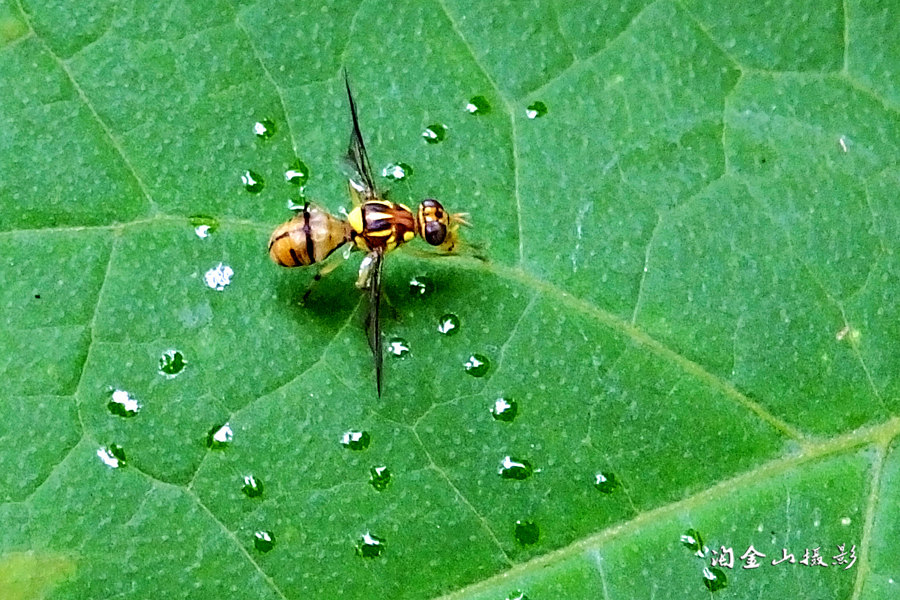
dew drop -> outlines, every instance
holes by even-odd
[[[253,131],[256,136],[261,139],[269,139],[275,134],[276,128],[275,123],[271,120],[266,118],[254,123],[253,127]]]
[[[228,286],[234,273],[233,269],[229,266],[219,263],[216,267],[207,271],[204,276],[207,286],[215,290],[220,291],[224,290],[226,286]]]
[[[111,398],[107,405],[109,412],[115,415],[126,418],[136,416],[142,407],[138,401],[129,395],[127,391],[117,389],[112,392]]]
[[[388,346],[388,352],[397,357],[404,357],[409,353],[410,349],[407,342],[404,339],[397,337],[390,339]]]
[[[275,540],[273,535],[270,531],[260,530],[254,533],[254,546],[257,551],[264,553],[266,553],[272,550],[275,544]]]
[[[260,497],[263,493],[263,486],[262,482],[252,475],[245,475],[243,478],[242,492],[249,498],[255,498]]]
[[[369,482],[375,490],[380,491],[386,489],[391,480],[392,474],[386,466],[373,466],[370,471],[370,480]]]
[[[714,592],[721,590],[727,587],[727,577],[724,571],[717,567],[705,567],[703,571],[703,581],[704,585],[709,591]]]
[[[204,239],[208,237],[218,229],[219,223],[215,218],[209,216],[199,215],[194,215],[189,218],[189,222],[194,228],[195,233],[199,238]]]
[[[545,115],[548,111],[546,104],[540,101],[535,101],[526,108],[526,114],[527,118],[532,119],[539,118]]]
[[[533,475],[533,467],[529,461],[525,460],[514,459],[509,456],[505,456],[501,462],[498,472],[501,477],[505,479],[524,480]]]
[[[474,377],[482,377],[487,374],[490,368],[490,361],[486,356],[479,354],[472,354],[464,365],[465,371],[470,375]]]
[[[467,112],[473,115],[484,115],[489,113],[491,109],[490,104],[484,96],[480,95],[476,95],[469,100],[465,108]]]
[[[695,529],[692,528],[685,531],[680,537],[680,543],[699,557],[704,557],[706,548],[703,541],[702,535]]]
[[[384,540],[368,532],[362,535],[360,540],[356,546],[356,553],[360,556],[366,558],[375,558],[381,555],[384,550]]]
[[[264,189],[265,185],[262,176],[255,172],[248,169],[241,176],[241,180],[246,190],[252,193],[259,193]]]
[[[439,124],[432,124],[423,131],[422,136],[425,140],[427,142],[431,144],[436,144],[441,142],[446,138],[447,130],[446,126]]]
[[[410,280],[409,285],[410,295],[418,297],[424,297],[429,295],[434,291],[435,287],[433,280],[430,277],[422,275],[424,276],[417,276]]]
[[[382,176],[388,179],[396,181],[400,181],[404,180],[412,175],[413,171],[412,167],[405,163],[399,162],[387,165],[382,171]]]
[[[595,476],[595,488],[605,494],[612,494],[621,484],[615,474],[610,472],[598,472]]]
[[[216,426],[209,431],[207,437],[207,446],[211,449],[222,449],[226,447],[232,442],[233,436],[233,431],[229,423],[225,423],[224,425]]]
[[[159,374],[169,378],[173,378],[182,372],[187,364],[182,353],[174,349],[164,351],[159,360],[159,366],[158,370]]]
[[[512,422],[517,415],[518,405],[516,401],[503,398],[499,398],[494,403],[490,410],[492,415],[495,420],[507,422]]]
[[[454,335],[459,332],[460,320],[456,315],[448,313],[441,317],[437,328],[439,332],[445,335]]]
[[[539,540],[540,532],[539,527],[535,522],[518,520],[515,525],[515,537],[518,542],[523,545],[533,545]]]
[[[126,459],[124,450],[119,444],[112,444],[111,445],[102,447],[98,449],[96,454],[105,465],[111,468],[118,468],[125,465]]]
[[[525,593],[518,590],[514,590],[507,595],[506,600],[529,600],[528,596]]]
[[[344,433],[341,439],[341,444],[350,450],[359,451],[365,450],[370,445],[371,437],[369,433],[365,431],[349,431]]]
[[[294,199],[290,198],[287,200],[286,205],[287,209],[293,211],[302,211],[307,203],[305,198],[301,193],[296,202]]]
[[[295,159],[284,173],[285,181],[296,186],[303,186],[308,181],[309,175],[309,170],[306,164],[299,159]]]

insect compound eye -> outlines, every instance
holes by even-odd
[[[447,228],[445,224],[437,221],[430,221],[425,224],[424,231],[424,237],[426,242],[431,245],[436,246],[441,245],[445,240],[447,232]]]

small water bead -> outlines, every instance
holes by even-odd
[[[486,356],[479,354],[472,354],[464,365],[465,371],[470,375],[474,377],[482,377],[487,374],[490,368],[490,361]]]
[[[390,164],[382,170],[382,176],[388,179],[396,181],[400,181],[404,180],[412,175],[413,171],[412,167],[405,163],[400,162]]]
[[[711,592],[719,591],[727,587],[727,577],[724,571],[717,567],[706,567],[703,571],[703,582],[705,587]]]
[[[187,364],[182,353],[180,351],[172,349],[164,352],[159,359],[159,366],[158,370],[159,374],[163,375],[169,378],[173,378],[182,372]]]
[[[446,126],[439,124],[432,124],[423,131],[422,136],[425,140],[427,142],[431,144],[436,144],[441,142],[446,138],[447,130]]]
[[[370,480],[369,482],[375,490],[380,491],[386,489],[391,480],[392,474],[386,466],[373,466],[370,471]]]
[[[371,442],[371,437],[369,433],[365,431],[349,431],[344,433],[341,439],[341,444],[351,450],[358,451],[366,450]]]
[[[417,276],[410,280],[409,285],[410,295],[418,297],[424,297],[429,295],[433,292],[435,288],[433,280],[430,277],[422,275],[424,276]]]
[[[96,454],[105,465],[111,468],[118,468],[125,465],[126,459],[124,450],[119,444],[111,444],[111,445],[99,448]]]
[[[491,109],[490,104],[484,96],[480,95],[476,95],[469,100],[465,108],[467,112],[473,115],[484,115],[489,113]]]
[[[261,139],[269,139],[275,134],[276,128],[275,123],[271,120],[266,118],[254,123],[253,127],[253,131],[256,136]]]
[[[528,596],[525,593],[517,590],[511,592],[507,595],[506,600],[529,600]]]
[[[241,180],[246,190],[251,193],[259,193],[264,189],[265,185],[264,181],[261,175],[253,171],[248,169],[241,176]]]
[[[208,237],[218,229],[219,223],[215,218],[202,215],[194,215],[189,218],[189,222],[194,228],[195,233],[199,238],[204,239]]]
[[[535,522],[518,520],[515,525],[515,538],[520,544],[527,545],[532,545],[538,542],[540,535],[540,531],[539,527]]]
[[[296,186],[303,186],[308,181],[309,175],[309,170],[306,164],[298,158],[290,164],[288,169],[284,172],[285,181]]]
[[[494,403],[490,411],[495,420],[507,422],[512,422],[516,417],[518,409],[518,405],[516,401],[503,398],[499,398]]]
[[[695,529],[691,528],[686,531],[680,537],[680,543],[699,557],[704,557],[706,548],[703,541],[702,535]]]
[[[272,550],[275,544],[274,536],[270,531],[260,530],[254,533],[254,546],[258,552],[266,553]]]
[[[207,437],[207,446],[211,449],[222,449],[226,447],[232,442],[233,436],[233,431],[229,423],[225,423],[224,425],[216,426],[209,431]]]
[[[532,119],[539,118],[547,114],[548,110],[546,104],[540,101],[535,101],[528,106],[526,110],[526,114],[527,118]]]
[[[233,268],[220,262],[216,267],[207,271],[204,276],[205,281],[208,287],[217,291],[222,291],[231,283],[231,278],[234,274]]]
[[[368,532],[362,535],[360,540],[356,546],[356,553],[360,556],[366,558],[375,558],[381,555],[384,550],[384,540]]]
[[[247,475],[243,477],[242,491],[248,498],[255,498],[260,497],[263,493],[263,486],[262,482],[252,475]]]
[[[503,479],[524,480],[533,475],[534,469],[530,462],[526,460],[515,459],[509,456],[505,456],[501,462],[498,473]]]
[[[293,211],[302,211],[306,204],[306,199],[301,195],[296,201],[290,197],[287,201],[286,204],[287,209]]]
[[[437,328],[439,332],[445,335],[454,335],[459,332],[460,320],[456,315],[448,313],[442,316],[439,321],[438,328]]]
[[[595,488],[605,494],[610,494],[612,493],[621,486],[621,484],[615,474],[610,472],[605,473],[603,472],[598,472],[595,476]]]
[[[408,343],[404,339],[397,337],[390,339],[388,346],[388,352],[397,357],[403,357],[409,353],[410,349]]]
[[[112,392],[111,398],[107,406],[109,411],[113,414],[122,417],[130,418],[137,415],[142,406],[137,400],[130,396],[127,391],[117,389]]]

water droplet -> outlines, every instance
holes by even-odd
[[[207,446],[212,449],[222,449],[228,446],[231,442],[233,438],[233,431],[229,423],[225,423],[224,425],[216,426],[209,431],[207,437]]]
[[[259,193],[264,189],[265,185],[262,176],[251,170],[246,170],[241,176],[241,180],[246,190],[252,193]]]
[[[396,181],[404,180],[412,175],[413,172],[412,167],[405,163],[400,162],[390,164],[382,169],[382,176],[389,179]]]
[[[389,340],[388,352],[393,355],[399,357],[403,357],[409,353],[410,349],[407,342],[401,338],[396,337]]]
[[[263,486],[262,482],[252,475],[245,475],[243,479],[242,491],[247,497],[252,498],[260,497],[263,493]]]
[[[276,128],[275,123],[271,120],[266,118],[254,123],[253,128],[254,134],[261,139],[269,139],[275,134]]]
[[[490,368],[490,361],[486,356],[479,354],[472,354],[464,365],[465,371],[473,377],[482,377],[487,374]]]
[[[296,186],[303,186],[308,181],[309,175],[309,170],[306,164],[299,159],[295,159],[284,173],[285,180],[289,183]]]
[[[370,484],[378,491],[382,491],[387,488],[387,487],[390,482],[392,474],[391,473],[386,466],[373,466],[370,471]]]
[[[422,275],[424,276],[417,276],[410,280],[410,294],[419,297],[424,297],[431,294],[435,288],[433,280],[430,277]]]
[[[229,266],[219,263],[216,267],[207,271],[204,276],[206,284],[211,288],[218,291],[222,291],[225,287],[229,285],[232,277],[234,273],[233,269]]]
[[[422,136],[427,143],[433,144],[440,143],[446,138],[447,130],[446,126],[439,124],[432,124],[423,131]]]
[[[706,546],[705,546],[700,532],[695,529],[691,528],[681,535],[680,540],[683,545],[699,557],[704,558]]]
[[[548,111],[546,104],[540,101],[535,101],[527,107],[526,114],[527,118],[532,119],[538,118],[544,116]]]
[[[506,600],[529,600],[528,596],[525,593],[518,590],[510,592],[507,596]]]
[[[703,571],[703,581],[704,585],[709,591],[714,592],[721,590],[727,587],[727,577],[724,571],[717,567],[706,567]]]
[[[367,532],[362,535],[360,540],[356,546],[356,554],[365,558],[375,558],[381,555],[384,550],[384,540]]]
[[[208,216],[200,215],[194,215],[189,218],[189,222],[194,228],[195,234],[202,239],[209,237],[209,235],[217,230],[219,225],[217,219]]]
[[[595,476],[595,488],[599,490],[601,493],[610,494],[620,487],[621,484],[615,474],[610,472],[598,472]]]
[[[533,467],[529,461],[525,460],[514,459],[507,455],[501,462],[498,472],[502,478],[507,479],[524,480],[531,476],[533,472]]]
[[[369,433],[365,431],[349,431],[344,433],[341,439],[341,444],[351,450],[358,451],[364,450],[370,445],[371,437]]]
[[[539,540],[540,532],[539,527],[535,522],[518,520],[515,525],[515,538],[520,544],[527,545],[533,545]]]
[[[296,201],[290,197],[286,203],[288,210],[295,211],[302,211],[306,204],[306,198],[301,194]]]
[[[507,422],[512,422],[516,417],[518,409],[518,405],[516,401],[503,398],[499,398],[494,403],[490,411],[494,419],[497,420]]]
[[[107,406],[109,411],[113,414],[122,417],[132,417],[137,415],[142,406],[137,400],[130,396],[127,391],[117,389],[112,392],[111,398]]]
[[[164,352],[159,359],[159,374],[163,375],[169,378],[173,378],[182,372],[187,363],[184,359],[183,354],[177,350],[172,349]]]
[[[275,542],[274,536],[270,531],[260,530],[254,533],[254,546],[258,552],[266,553],[273,549]]]
[[[460,320],[456,315],[448,313],[442,316],[439,321],[438,328],[437,328],[439,332],[445,335],[453,335],[459,332]]]
[[[118,468],[125,465],[126,459],[124,450],[119,444],[112,444],[111,445],[99,448],[96,454],[104,464],[111,468]]]
[[[475,115],[482,115],[490,113],[491,108],[489,103],[485,97],[481,95],[478,95],[471,98],[464,109],[469,113]]]

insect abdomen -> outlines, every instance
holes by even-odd
[[[350,239],[349,225],[344,221],[335,217],[326,211],[314,205],[306,204],[302,212],[289,221],[276,228],[269,241],[269,254],[273,261],[280,265],[288,267],[307,266],[323,260]]]

